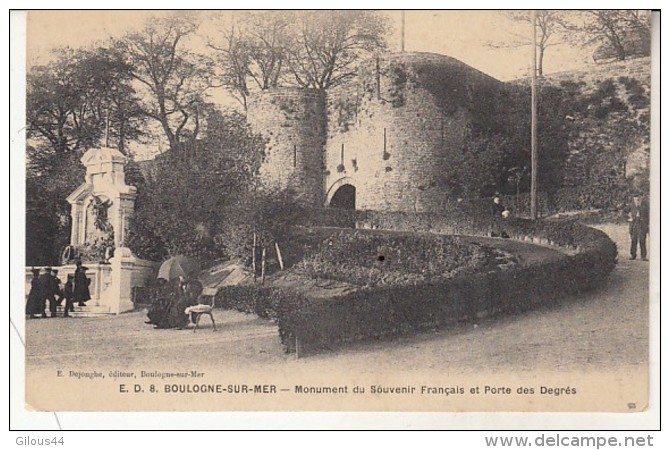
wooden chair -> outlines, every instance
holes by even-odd
[[[210,304],[202,303],[189,307],[184,311],[188,314],[195,314],[194,321],[195,322],[194,333],[197,329],[202,315],[209,315],[213,325],[213,331],[216,331],[216,326],[214,318],[212,313],[214,306],[214,296],[208,296],[210,299]],[[201,295],[200,300],[204,299]]]

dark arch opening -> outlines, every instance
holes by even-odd
[[[356,188],[349,184],[345,184],[338,188],[336,192],[333,195],[330,202],[330,206],[334,208],[349,209],[355,209],[356,207],[355,202]]]

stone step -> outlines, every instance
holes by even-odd
[[[112,314],[108,306],[97,305],[99,306],[93,305],[79,306],[75,304],[74,307],[74,312],[70,312],[70,315],[74,317],[86,317],[102,315],[108,314]],[[57,306],[57,316],[63,316],[64,306]]]

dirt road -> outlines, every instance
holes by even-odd
[[[204,317],[204,327],[195,333],[187,330],[155,330],[144,323],[145,317],[140,311],[115,317],[29,320],[26,325],[27,345],[26,358],[27,370],[69,366],[113,367],[141,365],[151,367],[169,367],[176,361],[181,365],[197,365],[205,362],[214,367],[256,367],[260,370],[275,367],[332,370],[350,369],[360,372],[394,371],[399,373],[420,367],[429,370],[448,370],[451,374],[501,371],[556,370],[560,371],[583,370],[630,365],[645,365],[648,358],[648,262],[626,260],[623,253],[604,290],[566,299],[558,306],[538,309],[516,316],[489,318],[483,321],[383,342],[358,343],[298,359],[281,351],[276,325],[255,317],[235,312],[217,310],[215,316],[219,330],[214,334]],[[627,236],[622,226],[607,226],[606,230],[624,250]]]

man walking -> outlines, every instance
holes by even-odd
[[[48,276],[46,280],[46,298],[49,302],[50,317],[57,317],[57,308],[58,304],[62,301],[63,294],[60,287],[60,281],[57,276],[58,272],[56,269],[52,269]],[[56,296],[58,296],[58,300],[56,300]]]
[[[493,197],[493,201],[490,205],[490,211],[493,221],[493,229],[490,234],[492,238],[493,237],[509,238],[509,236],[503,228],[502,230],[502,225],[501,220],[508,218],[510,214],[509,210],[501,203],[500,195],[497,191]]]
[[[640,256],[643,261],[647,261],[646,237],[649,232],[649,205],[637,191],[633,196],[629,208],[628,217],[630,238],[631,236],[630,259],[635,260],[637,256],[637,248],[639,243],[640,251]]]

